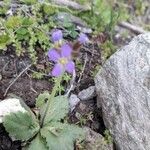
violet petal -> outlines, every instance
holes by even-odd
[[[62,31],[61,30],[57,30],[53,32],[52,35],[52,41],[55,42],[56,42],[62,39],[63,37]]]
[[[81,33],[79,36],[78,41],[82,44],[84,44],[89,41],[89,40],[86,34]]]
[[[64,44],[63,46],[62,44],[61,51],[61,56],[64,57],[70,57],[71,55],[72,49],[69,44]]]
[[[73,61],[69,61],[66,65],[65,68],[68,73],[73,73],[73,72],[75,69],[75,65]]]
[[[60,57],[59,53],[54,49],[50,49],[48,52],[48,56],[50,61],[52,61],[57,62]]]
[[[52,75],[56,77],[60,76],[63,72],[63,66],[61,64],[57,63],[57,65],[56,63],[52,71]]]

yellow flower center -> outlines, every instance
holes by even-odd
[[[60,64],[65,65],[66,65],[68,61],[67,58],[60,58],[59,61]]]

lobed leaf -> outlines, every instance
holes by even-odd
[[[44,93],[38,95],[38,97],[36,99],[36,107],[39,108],[45,104],[49,98],[50,96],[49,92],[45,91]]]
[[[48,109],[48,111],[45,117],[44,121],[44,125],[50,122],[55,121],[59,121],[64,118],[67,114],[69,110],[69,106],[67,97],[63,96],[59,96],[55,97],[56,98],[50,100],[50,105]],[[47,104],[44,105],[46,106],[42,108],[40,114],[41,112],[41,116],[43,116],[44,111],[45,113],[45,109],[47,105]]]
[[[32,141],[27,149],[28,150],[48,150],[48,148],[46,146],[46,142],[44,138],[43,139],[39,133],[33,141],[32,139]]]
[[[24,113],[20,111],[13,113],[11,113],[8,115],[4,117],[3,124],[6,130],[12,138],[14,138],[18,140],[27,140],[31,138],[38,133],[38,132],[40,128],[38,121],[33,117],[31,113],[27,112],[24,112]]]
[[[45,126],[45,127],[41,129],[41,133],[42,137],[46,139],[47,145],[49,148],[49,150],[73,150],[74,148],[74,142],[78,139],[82,139],[84,134],[83,129],[80,128],[74,125],[65,124],[57,122],[53,122],[48,125],[50,126]]]

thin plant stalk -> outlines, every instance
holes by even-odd
[[[55,85],[53,88],[53,89],[49,98],[47,102],[47,105],[44,113],[41,120],[41,128],[43,126],[45,118],[47,114],[50,104],[51,100],[55,97],[57,90],[62,80],[62,76],[64,75],[61,75],[61,76],[57,78]]]

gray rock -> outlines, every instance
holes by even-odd
[[[87,127],[84,128],[86,132],[84,133],[86,133],[85,136],[85,141],[86,143],[85,150],[113,150],[113,144],[111,143],[112,144],[107,144],[107,143],[104,138],[101,134],[95,132],[89,128]]]
[[[90,86],[89,88],[85,89],[80,92],[79,92],[78,96],[81,100],[85,101],[83,100],[89,100],[95,97],[96,95],[95,86]]]
[[[58,21],[60,21],[60,23],[65,23],[65,21],[70,22],[68,23],[73,23],[80,26],[87,27],[87,26],[86,22],[81,19],[80,18],[73,15],[65,12],[60,12],[62,13],[57,13],[57,15],[55,15],[55,19]]]
[[[62,6],[65,6],[66,8],[66,6],[73,9],[82,11],[86,11],[91,9],[91,7],[87,5],[81,5],[78,3],[74,1],[70,0],[51,0],[52,3]]]
[[[60,24],[58,25],[65,26],[63,25],[67,22],[68,23],[74,24],[76,25],[76,29],[83,32],[84,33],[92,33],[92,29],[88,28],[88,27],[87,23],[78,17],[68,13],[64,12],[58,12],[60,13],[56,13],[58,14],[54,16],[54,20],[58,22]]]
[[[150,150],[150,33],[140,35],[134,38],[129,44],[118,51],[105,63],[103,67],[95,77],[96,90],[98,95],[97,102],[98,107],[102,107],[103,115],[104,122],[106,126],[110,131],[117,146],[117,149],[122,150]]]
[[[7,99],[6,99],[2,101],[0,101],[0,123],[4,122],[3,121],[3,119],[6,115],[10,115],[8,114],[16,112],[20,111],[24,113],[28,111],[21,105],[20,99],[14,98],[9,98]]]
[[[80,102],[80,99],[76,96],[78,95],[72,94],[71,95],[69,99],[69,102],[70,110],[73,111],[78,103]]]

